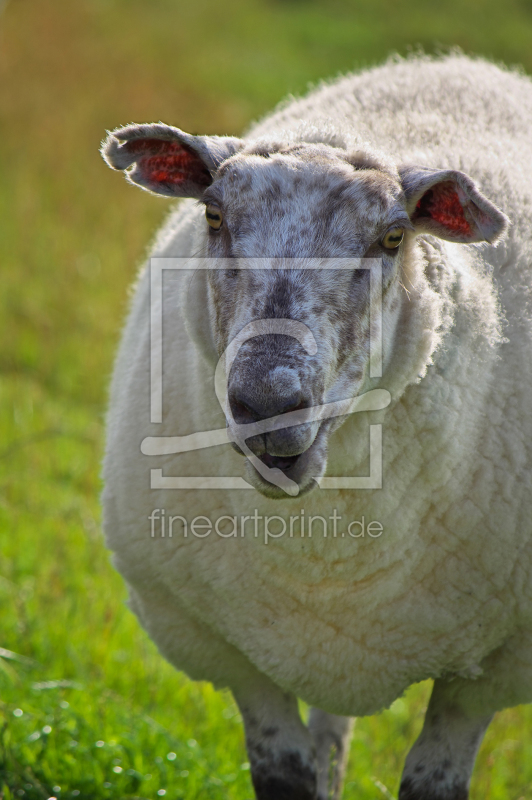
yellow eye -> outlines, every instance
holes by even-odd
[[[221,228],[223,221],[223,216],[221,211],[216,205],[208,204],[205,211],[206,217],[207,222],[213,230],[218,230]]]
[[[404,236],[404,229],[398,227],[390,230],[386,233],[381,241],[381,245],[387,249],[393,250],[399,247],[403,240]]]

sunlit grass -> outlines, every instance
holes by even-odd
[[[98,496],[106,386],[127,301],[127,290],[152,234],[168,209],[168,203],[134,190],[104,166],[96,150],[106,128],[133,121],[165,120],[193,132],[238,133],[288,92],[302,93],[310,82],[383,60],[389,53],[420,45],[429,51],[455,44],[532,70],[532,10],[526,3],[464,0],[402,4],[393,1],[235,0],[231,2],[163,0],[10,0],[0,22],[0,430],[0,798],[158,798],[250,798],[252,793],[239,715],[230,695],[187,680],[164,662],[125,605],[125,588],[110,564],[100,536]],[[350,800],[372,800],[396,794],[404,756],[420,729],[430,685],[415,686],[385,714],[357,722],[345,795]],[[492,724],[479,758],[472,794],[474,800],[532,799],[531,710],[504,711]]]

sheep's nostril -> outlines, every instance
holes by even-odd
[[[293,411],[301,410],[308,407],[307,402],[303,399],[298,398],[297,401],[293,401],[292,403],[288,403],[282,407],[278,413],[287,413]]]
[[[244,402],[231,397],[230,402],[230,406],[233,418],[237,424],[245,424],[255,422],[260,419],[260,415]]]

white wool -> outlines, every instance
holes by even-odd
[[[165,657],[193,677],[235,687],[257,669],[279,685],[318,707],[340,714],[365,715],[387,706],[413,682],[449,674],[469,676],[483,689],[482,702],[493,709],[532,700],[532,653],[528,631],[532,620],[532,471],[531,269],[530,256],[532,87],[528,79],[484,62],[453,56],[437,60],[411,58],[341,79],[283,107],[250,130],[249,139],[322,142],[363,151],[392,166],[407,163],[464,170],[513,221],[508,238],[494,247],[449,244],[424,235],[412,249],[402,278],[408,295],[394,333],[396,358],[388,367],[385,386],[393,396],[388,410],[353,415],[332,435],[327,475],[367,475],[370,424],[383,424],[383,488],[379,490],[317,490],[301,498],[271,500],[252,490],[150,490],[150,468],[161,468],[164,475],[243,475],[243,459],[227,445],[158,459],[141,455],[140,444],[146,436],[172,436],[225,427],[225,419],[214,392],[212,372],[204,357],[209,334],[203,283],[185,272],[165,278],[165,411],[163,424],[149,423],[149,275],[141,274],[117,360],[109,407],[104,500],[105,532],[117,566],[131,586],[132,606]],[[172,538],[151,537],[149,516],[155,508],[184,518],[259,515],[342,516],[345,521],[379,521],[384,531],[379,537],[322,536],[318,521],[312,538],[286,535],[265,544],[263,537],[184,536],[177,520]],[[201,245],[202,212],[193,201],[182,202],[155,242],[155,256],[194,256]],[[508,663],[520,664],[511,676]]]

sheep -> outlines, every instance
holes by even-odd
[[[104,529],[117,567],[129,586],[131,607],[165,658],[192,678],[230,688],[242,714],[254,788],[258,800],[339,798],[354,716],[371,715],[387,707],[412,684],[430,678],[434,685],[423,728],[405,762],[399,800],[465,800],[479,744],[495,711],[532,700],[531,469],[531,323],[530,258],[532,86],[528,78],[480,59],[453,55],[399,59],[321,86],[302,99],[292,99],[253,127],[244,138],[191,135],[165,124],[129,125],[110,133],[102,149],[104,160],[134,184],[155,194],[186,199],[171,213],[152,250],[152,269],[141,272],[119,351],[111,389],[104,468]],[[298,715],[297,697],[312,705],[307,726]],[[373,455],[382,458],[371,484]]]

